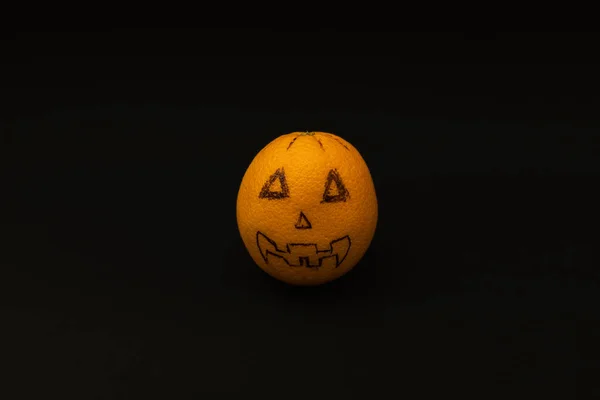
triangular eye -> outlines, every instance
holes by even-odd
[[[289,189],[287,185],[284,169],[280,168],[272,174],[264,185],[259,195],[259,198],[268,199],[270,200],[275,199],[280,199],[284,198],[289,197]]]
[[[345,201],[349,198],[349,193],[344,184],[337,170],[333,169],[329,171],[329,172],[326,180],[322,203],[327,203]]]

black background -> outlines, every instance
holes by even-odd
[[[240,31],[232,41],[228,31],[118,30],[109,32],[69,32],[5,33],[3,40],[2,109],[3,199],[1,305],[2,362],[9,372],[2,377],[19,391],[7,398],[30,398],[32,392],[79,399],[198,398],[212,394],[272,398],[380,398],[384,395],[411,398],[458,395],[491,398],[556,396],[564,399],[593,394],[581,382],[597,365],[588,340],[598,336],[598,181],[599,176],[598,66],[585,59],[597,41],[597,34],[399,33]],[[337,133],[358,147],[371,169],[379,198],[380,220],[372,246],[360,264],[344,278],[319,288],[293,288],[275,281],[255,267],[239,237],[235,217],[235,200],[242,175],[256,153],[277,135],[306,129]]]

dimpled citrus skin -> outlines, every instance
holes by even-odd
[[[320,285],[336,279],[350,271],[364,255],[371,243],[376,229],[378,214],[376,193],[370,172],[360,153],[349,143],[337,135],[323,132],[295,132],[280,136],[265,146],[254,158],[243,177],[237,199],[237,222],[242,239],[250,255],[257,265],[272,277],[293,285]],[[277,170],[283,171],[288,195],[281,198],[259,198],[266,183]],[[324,202],[327,178],[332,170],[336,171],[346,191],[345,201]],[[270,239],[288,260],[297,266],[288,265],[283,259],[270,255],[265,260],[258,244],[258,231]],[[345,236],[349,238],[348,245],[338,245],[335,249],[346,256],[336,267],[335,257],[330,257],[320,266],[315,266],[320,255],[335,254],[330,243]],[[296,225],[302,212],[310,224],[310,229],[298,229]],[[300,264],[298,256],[310,256],[312,267]],[[302,242],[299,252],[286,250],[286,245]],[[282,192],[279,182],[276,178],[272,190]],[[321,251],[326,251],[318,254],[313,244]],[[341,193],[333,190],[332,195]],[[276,248],[267,246],[274,252]]]

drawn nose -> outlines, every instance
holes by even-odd
[[[301,211],[299,215],[298,219],[295,225],[296,230],[297,229],[311,229],[312,227],[311,223],[310,222],[303,212]]]

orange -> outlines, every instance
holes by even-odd
[[[378,206],[374,184],[368,167],[358,150],[347,141],[334,134],[322,132],[295,132],[280,136],[269,143],[256,155],[243,176],[237,199],[237,221],[242,240],[254,262],[263,270],[274,278],[293,285],[320,285],[339,278],[355,267],[370,246],[376,229],[378,214]]]

